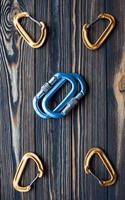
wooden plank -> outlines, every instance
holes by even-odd
[[[45,199],[72,199],[71,194],[71,185],[72,187],[71,179],[72,181],[71,174],[71,114],[67,119],[59,120],[41,120],[37,115],[36,120],[36,134],[37,132],[36,141],[36,151],[40,153],[44,159],[45,167],[45,173],[47,169],[44,179],[42,185],[37,185],[37,189],[36,198],[39,198],[40,191]],[[48,24],[48,39],[46,45],[38,51],[36,53],[36,66],[40,66],[38,71],[36,69],[36,91],[38,91],[41,86],[41,84],[48,80],[57,72],[62,71],[66,72],[71,70],[70,57],[70,48],[71,50],[70,41],[70,29],[69,25],[70,17],[70,6],[69,1],[65,4],[60,1],[53,1],[46,3],[42,0],[36,7],[37,13],[39,13],[38,16],[42,16],[42,19],[46,20]],[[63,94],[61,93],[58,99],[59,101],[63,96]],[[66,13],[67,21],[63,18]]]
[[[36,71],[36,88],[41,86],[41,80],[48,80],[56,71],[71,72],[78,72],[84,75],[85,74],[88,80],[92,80],[92,84],[94,84],[96,95],[91,91],[91,99],[89,103],[86,103],[86,108],[84,103],[72,113],[72,115],[67,116],[66,121],[64,119],[55,124],[55,120],[49,120],[48,123],[42,121],[36,118],[36,127],[40,131],[41,129],[41,139],[43,142],[42,146],[44,146],[41,151],[45,152],[42,157],[46,157],[52,162],[46,164],[51,166],[49,169],[49,174],[53,174],[48,178],[51,180],[47,180],[48,177],[45,177],[46,181],[46,188],[48,184],[50,188],[48,193],[45,194],[43,189],[43,196],[49,199],[51,195],[54,199],[83,199],[85,194],[89,200],[93,194],[95,199],[98,197],[106,199],[107,195],[107,191],[102,189],[101,187],[93,187],[93,182],[88,181],[84,181],[83,166],[83,155],[92,145],[96,145],[106,147],[106,101],[106,93],[104,89],[106,86],[105,75],[104,77],[105,69],[105,51],[103,48],[98,56],[98,52],[94,54],[86,49],[81,42],[81,38],[82,10],[84,10],[86,3],[79,2],[78,5],[74,0],[72,5],[70,5],[70,1],[63,3],[54,1],[49,4],[48,12],[50,21],[48,19],[49,29],[49,35],[46,48],[48,50],[42,54],[43,50],[41,49],[36,56],[36,66],[40,66],[41,62],[43,65],[40,69]],[[94,14],[96,8],[89,2],[87,9],[88,13],[91,7],[91,13]],[[98,105],[97,104],[98,95],[103,95],[103,97]],[[104,1],[98,5],[97,14],[100,7],[104,8]],[[98,123],[98,117],[103,112],[104,116]],[[83,59],[85,54],[88,54],[87,58],[91,57],[87,61]],[[41,9],[43,4],[41,1],[41,7],[38,3],[37,10]],[[85,136],[88,144],[83,140]],[[95,66],[95,73],[92,64],[92,62]],[[45,132],[47,132],[48,136],[44,136]],[[38,138],[38,142],[40,150],[39,137]],[[92,192],[90,194],[90,183]],[[100,55],[101,55],[104,59],[100,59]],[[86,188],[84,190],[84,184],[86,184]],[[89,144],[88,140],[93,141]],[[104,173],[106,170],[100,170]],[[79,17],[76,13],[80,13]],[[102,81],[102,85],[98,84]],[[87,127],[85,127],[85,123],[87,123]],[[100,67],[103,63],[103,68]],[[100,29],[103,30],[104,26]],[[88,70],[88,64],[90,65]],[[85,114],[87,117],[85,120]],[[95,133],[95,139],[93,138]],[[96,61],[95,58],[95,54],[96,54]],[[68,127],[65,125],[68,124]],[[42,124],[46,123],[46,125]],[[40,191],[40,184],[39,189]]]
[[[125,74],[124,61],[125,63],[124,52],[124,21],[125,17],[124,10],[125,2],[122,0],[119,3],[114,0],[107,1],[88,0],[80,1],[72,0],[62,1],[58,0],[48,1],[41,0],[37,1],[16,0],[12,2],[8,0],[2,0],[1,5],[1,16],[0,61],[0,141],[0,154],[1,172],[0,177],[1,181],[0,186],[1,194],[1,199],[26,200],[24,199],[55,200],[109,200],[124,199],[125,194],[124,189],[124,182],[125,176],[124,169],[125,165],[124,156],[124,120],[125,116],[124,111],[124,103],[125,99],[124,92],[125,82],[124,78]],[[89,93],[79,104],[66,118],[59,120],[41,120],[35,113],[32,106],[32,101],[33,97],[39,90],[42,84],[49,80],[55,73],[60,72],[77,72],[85,77],[89,85]],[[106,188],[102,188],[99,184],[93,177],[85,175],[83,169],[83,161],[88,149],[94,146],[102,147],[107,154],[117,170],[119,177],[117,184],[111,187]],[[110,37],[100,49],[96,51],[90,51],[83,45],[81,37],[81,30],[84,23],[93,21],[99,14],[105,11],[112,14],[117,20],[117,26]],[[33,189],[26,194],[22,194],[15,191],[12,186],[12,181],[18,164],[23,155],[30,151],[35,152],[42,160],[44,167],[44,177],[36,182]],[[35,50],[28,46],[15,30],[12,20],[14,14],[20,10],[27,11],[36,19],[44,21],[48,27],[48,37],[45,44],[39,49]],[[29,163],[22,182],[27,185],[33,178],[37,172],[32,162]],[[98,176],[102,178],[107,178],[108,174],[98,159],[95,159],[93,165]],[[94,41],[104,29],[106,25],[101,21],[97,25],[93,25],[90,36]],[[39,37],[39,28],[31,22],[25,20],[24,25],[29,32],[37,38]],[[55,101],[60,101],[68,90],[67,86],[64,91],[62,90],[56,97]]]
[[[107,100],[108,108],[108,114],[107,118],[108,122],[108,131],[107,129],[108,137],[108,152],[110,157],[111,157],[115,167],[116,167],[118,175],[118,179],[117,183],[115,187],[109,188],[108,194],[108,198],[118,199],[123,200],[125,195],[124,186],[125,175],[124,170],[125,165],[124,152],[125,151],[124,142],[125,120],[124,122],[125,116],[125,111],[124,113],[125,108],[124,87],[125,63],[125,48],[124,44],[125,32],[125,23],[124,25],[125,15],[123,9],[125,6],[125,2],[123,1],[117,2],[117,3],[113,0],[110,2],[106,1],[106,6],[107,12],[111,12],[116,18],[117,22],[117,26],[108,44],[107,45],[107,94],[108,102]],[[120,88],[124,88],[123,89],[121,93]]]
[[[12,183],[13,178],[18,164],[23,155],[28,151],[34,151],[34,114],[32,108],[32,101],[34,89],[34,50],[28,46],[17,32],[13,24],[13,16],[22,10],[25,10],[26,1],[14,1],[12,2],[3,0],[1,6],[2,15],[1,24],[1,59],[2,64],[0,75],[1,79],[0,83],[1,87],[0,96],[1,121],[0,125],[1,143],[1,162],[2,166],[1,171],[1,198],[4,199],[34,199],[35,195],[33,191],[25,196],[20,193],[16,192],[13,188]],[[32,167],[31,171],[27,174],[25,179],[30,180],[34,175],[34,167]],[[34,1],[30,1],[28,9],[32,12],[34,8]],[[33,29],[34,29],[32,24],[30,24],[29,27],[33,35]]]
[[[73,125],[74,135],[74,146],[72,150],[74,153],[74,161],[73,165],[75,170],[75,182],[73,190],[74,199],[107,199],[107,189],[102,188],[99,184],[94,178],[90,176],[86,176],[83,172],[83,161],[84,157],[88,150],[94,146],[100,147],[106,150],[107,137],[106,126],[106,80],[106,72],[105,68],[106,64],[105,59],[105,46],[96,51],[91,51],[86,48],[83,44],[81,46],[81,29],[80,25],[86,23],[86,22],[91,23],[97,17],[100,12],[104,11],[105,5],[105,1],[81,1],[81,5],[76,4],[75,14],[76,18],[76,35],[74,43],[76,44],[76,48],[74,56],[76,57],[76,63],[74,64],[76,67],[76,71],[77,71],[86,77],[89,85],[89,95],[85,98],[84,102],[81,102],[81,108],[79,106],[77,120],[74,114],[74,121]],[[100,22],[98,27],[98,23],[94,26],[91,32],[91,37],[94,42],[103,31],[105,26]],[[100,167],[100,163],[97,159],[95,169],[97,175],[105,177],[106,175],[105,169],[102,167]]]

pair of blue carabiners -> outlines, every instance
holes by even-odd
[[[85,95],[87,91],[87,84],[84,78],[79,75],[80,74],[75,73],[71,73],[67,74],[63,73],[56,73],[49,81],[42,86],[40,90],[34,98],[33,101],[33,106],[35,111],[40,117],[45,119],[52,118],[59,119],[57,118],[62,118],[67,115],[70,110],[75,107],[75,106],[82,97],[85,96]],[[51,100],[54,95],[67,81],[71,84],[71,89],[67,96],[57,105],[53,110],[49,108],[49,103],[50,105]],[[79,90],[80,87],[80,92]]]

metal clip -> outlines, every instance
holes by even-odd
[[[48,83],[51,84],[51,88],[45,86],[42,87],[42,90],[34,97],[33,101],[33,105],[34,109],[38,115],[42,118],[46,119],[47,118],[53,118],[58,119],[56,118],[61,118],[67,115],[67,114],[78,102],[86,93],[87,89],[87,85],[85,80],[79,75],[75,73],[76,74],[72,74],[56,73]],[[67,80],[71,85],[71,90],[68,94],[60,103],[57,107],[53,109],[53,110],[49,108],[49,103],[50,105],[51,100],[54,95],[61,87]],[[80,84],[80,92],[78,92],[78,87]],[[39,102],[43,102],[41,104],[41,107]],[[43,87],[44,87],[44,93],[43,91]]]
[[[39,22],[29,15],[30,14],[26,12],[22,12],[17,14],[14,16],[13,22],[15,27],[20,34],[29,45],[33,48],[38,48],[42,46],[45,41],[47,34],[47,29],[44,23],[43,22]],[[40,26],[40,30],[41,32],[39,40],[36,42],[35,43],[24,29],[20,23],[19,22],[20,18],[21,19],[26,17],[26,18],[30,18],[33,21]]]
[[[28,192],[31,188],[31,187],[33,184],[37,179],[42,177],[43,175],[43,166],[40,160],[36,154],[29,152],[30,153],[26,153],[23,157],[17,169],[13,182],[13,186],[15,189],[16,190],[20,192]],[[38,172],[36,176],[31,183],[27,186],[19,186],[20,178],[21,180],[22,174],[23,172],[25,167],[26,167],[27,162],[30,158],[31,159],[36,163],[38,170]]]
[[[85,157],[84,164],[84,169],[86,174],[90,174],[100,182],[98,183],[102,186],[108,186],[112,185],[116,182],[117,178],[117,175],[110,162],[102,150],[99,148],[93,147],[95,148],[92,148],[90,149]],[[92,171],[90,167],[90,162],[93,156],[94,155],[96,155],[94,154],[98,155],[101,160],[106,168],[110,175],[110,179],[106,180],[100,180]]]
[[[115,19],[112,15],[105,13],[101,13],[97,18],[97,19],[90,24],[84,24],[82,31],[82,36],[83,42],[87,48],[91,50],[95,50],[99,48],[105,41],[108,37],[114,28],[116,23]],[[91,26],[97,22],[97,21],[101,19],[105,19],[109,21],[109,24],[102,34],[94,44],[91,43],[88,38],[88,33],[90,26]]]

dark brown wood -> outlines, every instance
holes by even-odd
[[[57,0],[32,0],[28,1],[24,0],[13,1],[5,0],[1,0],[1,25],[0,48],[0,148],[0,183],[1,199],[10,200],[68,200],[124,200],[125,196],[124,184],[125,180],[125,161],[124,156],[125,148],[124,142],[125,138],[124,134],[125,126],[125,97],[124,93],[125,83],[125,48],[124,44],[125,32],[125,1],[107,0],[103,0],[99,1],[95,0],[69,0],[65,1]],[[63,72],[77,72],[85,77],[89,85],[89,90],[88,94],[70,114],[66,118],[59,120],[43,120],[38,117],[33,110],[32,101],[33,97],[39,90],[42,84],[49,80],[53,74],[60,71]],[[111,187],[106,188],[102,188],[99,184],[93,177],[85,175],[83,169],[83,162],[85,156],[90,147],[102,147],[112,162],[118,174],[118,180],[116,184]],[[45,170],[43,178],[38,180],[31,191],[24,194],[17,192],[13,189],[12,183],[16,168],[23,155],[29,151],[34,152],[41,158]],[[91,22],[102,12],[107,12],[113,15],[117,21],[117,26],[109,38],[99,50],[95,51],[88,50],[84,45],[81,38],[82,25],[87,22]],[[27,11],[35,18],[44,21],[48,27],[48,37],[44,46],[39,49],[32,49],[20,36],[15,29],[13,22],[13,16],[22,10]],[[30,162],[23,177],[23,183],[28,184],[33,178],[37,172],[35,165]],[[101,21],[98,24],[94,25],[90,33],[91,40],[96,40],[106,27],[106,24]],[[99,159],[95,159],[93,164],[96,174],[102,178],[107,178],[108,174],[106,170],[102,165]],[[39,29],[35,24],[28,20],[24,20],[23,24],[34,38],[39,38]],[[62,90],[61,93],[57,98],[57,102],[65,96]]]

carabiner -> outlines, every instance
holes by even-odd
[[[33,184],[37,179],[42,177],[43,175],[43,166],[40,160],[36,154],[29,152],[25,154],[22,159],[17,169],[13,182],[13,186],[15,189],[16,190],[20,192],[28,192],[31,188],[31,187]],[[29,159],[31,159],[36,163],[38,170],[38,172],[36,176],[31,183],[27,186],[20,186],[19,183],[22,176],[22,174],[24,170]]]
[[[116,23],[115,19],[112,15],[105,13],[101,13],[97,18],[95,21],[90,24],[84,24],[82,31],[82,36],[83,42],[87,48],[91,50],[95,50],[99,48],[105,41],[108,37],[114,28]],[[88,33],[90,26],[91,26],[97,22],[97,21],[101,19],[105,19],[109,21],[109,24],[102,34],[94,44],[91,43],[88,38]]]
[[[85,157],[84,164],[84,169],[86,174],[90,174],[100,182],[98,183],[102,186],[109,186],[114,184],[115,183],[117,179],[117,175],[110,162],[105,154],[102,149],[95,147],[94,147],[90,149]],[[94,155],[98,155],[101,160],[108,171],[110,175],[110,179],[106,180],[101,180],[91,171],[90,164],[91,160]]]
[[[30,14],[26,12],[22,12],[17,14],[14,16],[13,22],[15,27],[20,34],[29,45],[33,48],[38,48],[42,46],[45,41],[45,40],[47,36],[47,29],[44,23],[43,22],[39,22],[29,15]],[[40,26],[40,31],[41,31],[39,40],[36,42],[35,43],[24,29],[20,23],[19,24],[19,20],[22,18],[26,18],[24,17],[29,18],[34,22]]]
[[[34,97],[33,101],[33,105],[34,109],[38,115],[42,118],[46,119],[47,118],[55,118],[55,119],[64,117],[77,103],[80,98],[85,95],[87,86],[85,81],[80,75],[76,74],[71,74],[57,73],[51,78],[49,82],[44,84],[41,89],[39,93]],[[63,99],[57,107],[52,110],[49,107],[49,103],[50,103],[52,98],[54,95],[61,87],[66,81],[70,82],[71,86],[72,86],[71,90],[67,96]],[[77,96],[76,93],[77,93],[78,89],[78,85],[80,85],[81,89],[80,94],[79,92]],[[40,105],[40,102],[42,102],[42,105]],[[76,94],[76,97],[75,96]]]
[[[81,88],[79,93],[68,102],[66,106],[62,111],[62,115],[64,116],[68,114],[70,111],[72,109],[77,105],[79,100],[84,96],[86,95],[87,91],[87,84],[85,80],[86,79],[82,79],[84,78],[82,77],[78,74],[75,73],[71,75],[74,76],[74,77],[77,81],[80,86],[80,88]]]
[[[47,119],[45,118],[50,118],[52,117],[48,116],[46,112],[44,112],[43,108],[40,104],[43,100],[43,99],[47,94],[47,97],[52,97],[61,87],[66,81],[70,82],[71,86],[72,87],[70,92],[69,93],[59,105],[55,108],[57,110],[55,111],[60,111],[70,98],[74,96],[77,91],[77,85],[74,79],[68,74],[61,73],[57,73],[46,83],[42,86],[40,92],[34,97],[33,101],[33,105],[34,109],[38,115],[42,118]],[[60,112],[57,116],[56,114],[54,118],[58,118],[61,117]]]

